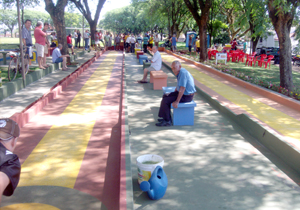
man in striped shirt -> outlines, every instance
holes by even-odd
[[[31,24],[31,20],[27,19],[25,22],[22,32],[22,39],[24,46],[31,47],[32,47],[32,38],[30,30]],[[26,48],[26,54],[29,54],[29,48]],[[31,65],[31,59],[34,57],[31,57],[29,65]]]

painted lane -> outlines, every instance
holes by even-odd
[[[299,121],[271,107],[243,93],[235,89],[230,87],[198,70],[197,67],[194,68],[182,61],[182,67],[187,69],[193,76],[197,80],[211,89],[240,107],[260,120],[279,132],[286,136],[297,139],[300,139],[300,131],[299,129],[300,125]],[[163,59],[170,63],[174,60],[179,60],[175,57],[165,53],[161,53]]]
[[[97,112],[99,111],[116,58],[114,54],[108,54],[105,59],[77,94],[58,119],[32,152],[22,165],[22,171],[19,186],[46,185],[67,187],[69,188],[73,188],[75,184],[83,159],[97,116]]]

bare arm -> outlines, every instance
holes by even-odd
[[[185,87],[183,87],[181,86],[179,90],[178,96],[176,100],[176,102],[175,100],[172,104],[174,108],[177,108],[180,101],[185,91]]]
[[[0,172],[0,194],[1,192],[0,199],[0,203],[1,201],[2,195],[7,186],[9,185],[10,181],[10,180],[6,174],[2,172]]]

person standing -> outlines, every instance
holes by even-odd
[[[146,33],[143,39],[143,45],[144,53],[147,53],[147,48],[149,39]]]
[[[196,46],[196,53],[199,54],[200,54],[200,41],[199,37],[197,37]]]
[[[99,34],[96,29],[94,36],[95,40],[95,49],[97,52],[97,45],[99,48],[99,50],[101,50],[99,38]]]
[[[130,41],[130,45],[131,53],[134,53],[135,43],[136,39],[135,41],[134,33],[133,35],[132,33]]]
[[[27,19],[25,22],[25,23],[22,30],[22,40],[25,47],[26,45],[26,54],[31,55],[32,53],[32,36],[30,31],[31,25],[31,20]],[[31,65],[31,60],[33,57],[31,56],[29,60],[29,65]]]
[[[77,30],[77,38],[76,47],[80,48],[81,36],[80,30]]]
[[[194,80],[191,74],[185,69],[181,67],[181,63],[178,61],[173,61],[171,67],[174,74],[176,75],[177,79],[177,85],[175,91],[167,94],[164,94],[162,98],[158,115],[161,119],[158,119],[159,123],[156,123],[156,126],[162,127],[163,126],[172,126],[171,111],[170,112],[171,107],[171,103],[175,110],[176,109],[177,109],[179,103],[190,102],[193,100],[194,94],[196,91],[194,83]]]
[[[237,46],[236,38],[234,38],[234,40],[230,42],[231,46],[231,50],[236,50],[236,44]]]
[[[176,35],[174,32],[173,37],[171,37],[170,41],[172,44],[172,51],[175,52],[176,52],[177,46],[177,41],[178,41],[176,37]]]
[[[105,45],[106,49],[106,51],[109,43],[109,33],[108,31],[104,37]]]
[[[115,41],[116,49],[114,50],[120,50],[120,46],[121,38],[119,34],[115,37],[114,43]]]
[[[151,49],[152,50],[154,39],[153,35],[151,33],[149,40],[149,45],[148,45]]]
[[[100,29],[98,35],[99,33],[99,41],[102,42],[102,43],[105,48],[105,45],[103,41],[103,36],[101,31]],[[99,42],[100,49],[101,51],[101,47]]]
[[[243,45],[243,50],[245,54],[247,50],[247,44],[246,40],[244,40]]]
[[[77,30],[74,30],[73,35],[75,43],[73,44],[75,44],[75,48],[77,48],[77,38],[78,40]]]
[[[46,59],[46,58],[48,54],[48,49],[50,46],[51,39],[51,35],[49,34],[47,34],[47,31],[49,27],[49,23],[44,23],[44,25],[43,32],[46,33],[45,42],[46,42],[44,48],[43,66],[46,68],[50,66],[48,64],[47,66]]]
[[[159,40],[160,42],[158,35],[159,34],[156,34],[154,40],[155,46],[158,47],[159,47]]]
[[[188,48],[191,56],[192,41],[193,38],[191,34],[189,37],[188,44]]]
[[[90,35],[89,30],[85,30],[87,31],[84,33],[85,48],[85,50],[88,50],[89,48],[89,43]]]
[[[18,157],[16,154],[12,154],[16,146],[18,137],[20,136],[20,128],[18,124],[14,121],[10,119],[6,118],[2,118],[0,121],[0,194],[1,192],[0,199],[0,203],[3,195],[7,196],[11,196],[16,188],[19,182],[21,170],[21,165]]]
[[[37,50],[38,62],[39,68],[44,69],[46,68],[44,67],[43,66],[44,48],[44,47],[46,43],[45,41],[46,33],[42,32],[43,24],[41,21],[38,21],[36,25],[36,27],[34,31],[34,36],[36,41],[35,45]]]

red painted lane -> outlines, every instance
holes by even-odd
[[[120,149],[121,125],[119,120],[120,114],[121,95],[122,69],[122,53],[117,57],[102,103],[101,108],[99,111],[95,125],[89,142],[87,148],[74,188],[92,195],[102,201],[108,209],[119,209],[119,197],[120,175]]]

